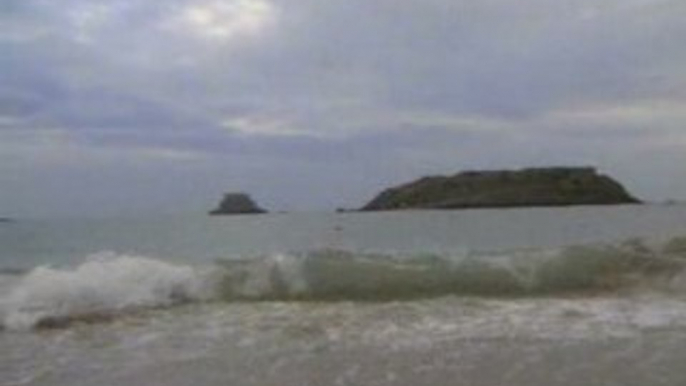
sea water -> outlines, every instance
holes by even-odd
[[[28,219],[0,225],[0,385],[298,385],[686,385],[686,207],[678,205],[631,206],[364,213],[304,213],[220,217],[188,216],[82,219]]]

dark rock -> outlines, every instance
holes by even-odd
[[[549,168],[533,168],[510,171],[465,171],[452,176],[439,176],[425,177],[410,183],[385,190],[362,208],[363,211],[410,209],[449,209],[503,207],[594,205],[629,204],[641,202],[630,195],[621,184],[606,175],[598,174],[593,167],[551,167]]]
[[[218,207],[210,212],[208,214],[215,215],[242,214],[255,214],[266,213],[266,211],[258,206],[252,199],[250,196],[244,193],[226,193],[224,196]]]
[[[0,217],[0,223],[11,223],[15,222],[15,220],[11,218],[4,217]]]
[[[115,314],[93,312],[91,313],[76,315],[58,316],[50,316],[39,319],[33,327],[37,330],[48,330],[65,329],[73,325],[80,324],[89,325],[107,323],[111,322],[115,320]]]

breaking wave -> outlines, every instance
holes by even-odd
[[[411,256],[355,253],[347,251],[325,250],[293,255],[278,255],[258,260],[229,260],[217,262],[224,270],[216,291],[223,300],[363,300],[382,301],[453,295],[496,296],[541,296],[571,293],[599,293],[644,285],[659,289],[678,290],[686,264],[686,239],[675,239],[662,248],[650,248],[637,239],[614,245],[575,246],[556,249],[518,250],[495,253],[474,253],[462,255],[428,254]]]
[[[196,269],[186,266],[178,266],[148,258],[115,254],[110,252],[104,252],[89,257],[84,263],[72,269],[59,269],[47,267],[38,267],[29,272],[10,292],[8,297],[0,303],[4,328],[17,329],[36,327],[59,327],[75,321],[100,321],[126,311],[165,306],[204,299],[211,292],[206,292],[207,286],[200,280]]]
[[[676,238],[663,245],[649,246],[640,240],[630,240],[617,244],[599,244],[550,249],[513,250],[493,253],[441,254],[421,254],[409,255],[364,253],[336,250],[320,250],[303,253],[273,255],[260,258],[218,260],[214,265],[199,267],[180,265],[144,257],[102,253],[89,257],[83,264],[71,269],[38,267],[21,277],[5,299],[0,299],[0,320],[5,328],[16,329],[64,326],[74,322],[87,322],[107,320],[120,314],[145,309],[167,307],[189,302],[208,301],[319,301],[358,300],[375,301],[404,300],[451,295],[496,296],[551,296],[569,294],[601,294],[626,289],[648,289],[678,293],[686,292],[686,238]]]

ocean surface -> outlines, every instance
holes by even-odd
[[[84,219],[29,219],[0,224],[0,385],[134,385],[245,385],[276,386],[377,385],[554,386],[559,385],[686,386],[686,205],[631,206],[364,213],[303,213],[220,217],[190,216]]]

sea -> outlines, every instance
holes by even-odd
[[[686,205],[647,205],[350,213],[285,213],[250,216],[163,215],[98,218],[21,219],[0,225],[0,385],[100,386],[111,385],[359,386],[390,385],[539,386],[574,385],[633,386],[686,386]]]

